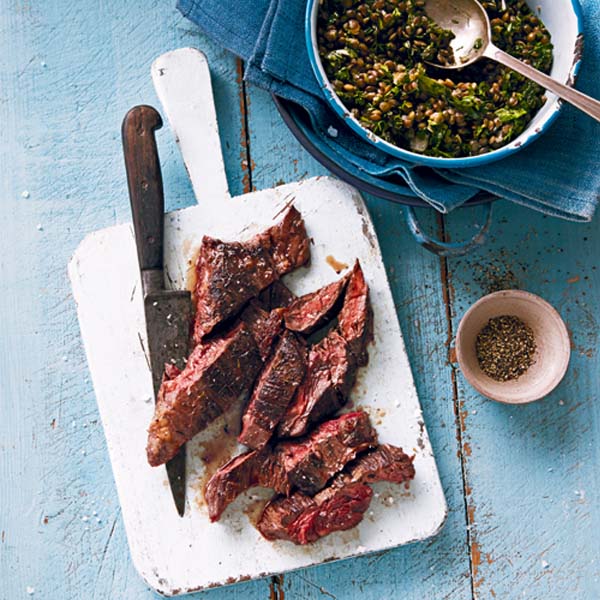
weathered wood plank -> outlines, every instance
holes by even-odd
[[[13,0],[0,6],[0,170],[0,197],[10,221],[0,241],[0,405],[0,576],[4,598],[23,598],[29,585],[43,598],[152,598],[130,561],[101,428],[99,424],[65,272],[66,260],[86,232],[130,218],[118,131],[122,116],[133,103],[156,103],[148,68],[158,54],[182,45],[197,45],[209,54],[230,188],[234,194],[321,172],[318,166],[304,155],[260,92],[250,90],[249,132],[245,128],[239,66],[233,58],[211,44],[167,2],[124,3],[70,2],[23,3]],[[485,280],[512,269],[515,283],[548,298],[567,316],[575,347],[569,379],[548,399],[531,407],[507,408],[481,400],[458,376],[456,399],[462,406],[460,422],[468,497],[473,570],[478,598],[594,598],[600,593],[598,545],[594,535],[599,526],[597,461],[600,430],[597,402],[598,344],[598,236],[594,226],[568,225],[504,204],[492,243],[472,258],[449,262],[451,278],[443,284],[438,261],[417,248],[408,237],[395,207],[370,199],[400,318],[451,511],[445,530],[434,542],[289,575],[284,581],[259,581],[197,596],[215,598],[290,598],[358,598],[471,598],[460,463],[458,458],[450,370],[446,365],[444,286],[453,291],[453,329],[462,311],[489,287]],[[170,132],[164,130],[158,135],[169,209],[192,202],[191,190]],[[449,219],[452,236],[463,235],[471,216],[462,213]],[[255,163],[252,180],[248,171],[246,137]]]
[[[154,598],[131,565],[103,435],[89,381],[66,271],[66,262],[85,233],[130,218],[120,140],[120,122],[127,109],[138,102],[157,104],[149,74],[151,60],[167,50],[184,45],[199,44],[211,60],[230,186],[234,194],[242,190],[243,171],[240,166],[241,123],[236,61],[198,35],[192,25],[179,16],[171,2],[118,3],[53,1],[42,3],[4,2],[0,8],[0,167],[0,193],[8,224],[0,240],[0,405],[0,599],[26,598],[28,585],[35,589],[35,597],[47,599],[106,598]],[[163,128],[159,137],[168,208],[176,208],[194,202],[190,187],[171,133]],[[268,582],[250,583],[226,594],[228,598],[267,598]]]
[[[600,524],[599,482],[598,469],[600,432],[598,330],[600,309],[596,300],[600,281],[600,238],[596,224],[578,225],[555,220],[503,202],[498,205],[490,242],[478,253],[463,259],[450,261],[453,316],[453,331],[468,305],[487,292],[502,287],[517,287],[539,294],[554,305],[565,318],[572,337],[573,352],[569,373],[559,388],[544,400],[527,406],[505,406],[483,399],[458,375],[457,386],[468,497],[471,554],[476,598],[596,598],[600,593],[600,548],[596,533]],[[451,216],[449,230],[453,237],[466,236],[474,213]]]
[[[397,206],[369,197],[368,204],[377,231],[424,413],[450,510],[450,515],[443,531],[435,540],[409,546],[382,554],[314,568],[285,576],[282,590],[292,598],[316,598],[325,597],[378,599],[392,597],[399,593],[405,598],[470,598],[469,562],[466,549],[465,510],[455,427],[450,370],[446,358],[447,325],[439,260],[416,245],[406,230],[402,213]],[[301,147],[283,125],[267,94],[250,86],[247,91],[250,97],[248,117],[253,184],[258,190],[282,182],[326,172]],[[425,223],[436,228],[432,213],[424,214]]]

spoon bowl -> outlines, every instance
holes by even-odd
[[[429,63],[439,68],[446,69],[453,69],[464,68],[480,59],[491,42],[491,26],[487,12],[479,3],[472,0],[426,0],[425,9],[428,16],[439,26],[443,29],[451,31],[455,36],[450,43],[454,56],[454,63],[448,64]]]
[[[439,26],[453,33],[455,38],[449,43],[454,53],[454,64],[435,64],[437,68],[454,69],[461,69],[484,57],[491,59],[513,70],[555,94],[598,121],[600,121],[600,101],[584,94],[556,80],[526,63],[519,60],[495,46],[492,41],[491,23],[485,10],[478,0],[425,0],[425,12]]]

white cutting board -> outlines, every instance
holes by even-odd
[[[189,263],[204,233],[231,241],[248,237],[277,221],[283,208],[292,200],[303,216],[313,241],[311,265],[285,277],[285,282],[297,295],[313,290],[339,277],[327,261],[328,255],[350,266],[358,256],[371,289],[375,328],[368,367],[362,370],[352,396],[354,407],[364,407],[371,415],[382,442],[394,443],[415,454],[416,478],[409,489],[391,484],[376,483],[374,500],[363,522],[352,531],[335,533],[308,547],[263,540],[244,512],[258,497],[267,498],[270,493],[253,490],[232,504],[219,523],[210,524],[200,491],[204,465],[199,455],[216,446],[213,438],[222,439],[223,419],[188,445],[188,481],[186,515],[181,519],[175,510],[164,467],[152,468],[146,463],[146,431],[153,413],[152,380],[143,349],[146,334],[136,251],[131,224],[127,224],[92,233],[82,242],[68,266],[84,344],[106,437],[132,557],[136,568],[148,584],[163,595],[181,594],[385,549],[432,536],[443,526],[447,508],[421,411],[378,244],[369,215],[358,192],[335,178],[321,177],[232,198],[227,189],[207,62],[203,55],[194,49],[181,49],[159,57],[151,69],[158,94],[181,149],[199,205],[165,215],[165,268],[168,284],[175,289],[186,287]]]

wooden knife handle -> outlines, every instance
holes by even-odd
[[[155,136],[154,132],[162,127],[162,120],[158,112],[151,106],[142,105],[132,108],[126,115],[122,124],[122,139],[127,177],[139,263],[145,292],[163,288],[163,249],[164,203],[163,184]]]

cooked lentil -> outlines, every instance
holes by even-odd
[[[513,71],[487,59],[453,72],[443,71],[426,62],[454,62],[450,45],[453,34],[438,27],[425,13],[423,0],[322,0],[317,27],[319,50],[324,68],[338,96],[359,122],[381,138],[397,146],[425,155],[450,158],[480,155],[501,147],[520,135],[545,101],[544,89]],[[553,48],[549,32],[523,0],[484,0],[482,4],[490,17],[494,43],[505,51],[547,73],[551,69]]]
[[[516,316],[504,315],[490,319],[479,333],[476,340],[476,354],[481,370],[494,380],[503,382],[516,379],[527,371],[534,361],[536,346],[534,335],[530,327]]]

